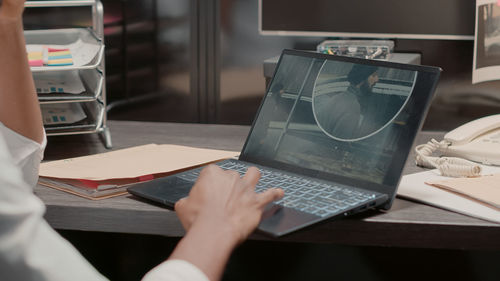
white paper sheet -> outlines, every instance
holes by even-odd
[[[449,179],[449,178],[441,176],[437,170],[431,170],[429,171],[403,176],[400,185],[399,184],[397,195],[406,198],[448,210],[489,221],[493,222],[500,223],[500,212],[477,202],[468,199],[464,197],[442,189],[425,184],[426,181],[435,181]],[[483,174],[491,174],[500,173],[500,167],[483,166]]]
[[[39,72],[33,73],[34,80],[37,93],[42,94],[58,93],[75,94],[79,94],[84,92],[85,88],[81,79],[77,71],[65,71],[63,72]]]
[[[41,107],[42,116],[44,125],[69,124],[77,122],[82,120],[87,117],[81,105],[77,103],[59,103],[57,104],[42,104]]]

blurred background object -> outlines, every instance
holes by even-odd
[[[340,39],[320,32],[299,36],[286,33],[263,35],[259,32],[259,0],[146,0],[142,1],[104,0],[108,111],[108,119],[239,124],[251,124],[266,89],[266,82],[263,73],[263,61],[276,56],[285,48],[312,50],[325,39]],[[409,20],[402,28],[415,30],[438,26],[458,25],[456,32],[465,34],[457,39],[433,35],[428,38],[389,38],[395,41],[394,52],[414,53],[421,54],[421,64],[443,67],[444,72],[424,128],[435,130],[449,130],[464,122],[486,115],[499,112],[500,104],[500,84],[496,81],[471,85],[471,73],[473,52],[474,4],[469,1],[446,0],[417,2],[407,1],[398,5],[391,1],[374,1],[370,7],[378,5],[389,13],[404,9],[405,5],[414,5],[419,12],[448,10],[442,16],[416,22]],[[321,24],[331,12],[331,5],[353,12],[347,16],[359,15],[353,20],[355,28],[376,26],[373,19],[362,20],[366,14],[356,1],[334,1],[316,0],[312,2],[289,1],[286,8],[282,8],[282,14],[296,13],[300,5],[312,6]],[[34,27],[45,28],[58,25],[62,16],[75,27],[85,25],[91,20],[76,8],[71,12],[48,8],[27,10],[24,24]],[[306,11],[302,11],[303,17],[289,17],[293,23],[301,24],[308,19]],[[283,6],[283,1],[263,1],[263,5]],[[314,31],[313,25],[304,27]]]

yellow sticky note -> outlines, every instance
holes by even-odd
[[[52,52],[49,52],[49,57],[52,56],[56,56],[69,55],[71,54],[70,51],[56,51]]]
[[[29,52],[28,55],[28,59],[31,60],[36,60],[43,59],[43,57],[42,52]]]
[[[73,64],[73,60],[71,58],[69,59],[53,59],[48,61],[48,65],[71,65]]]

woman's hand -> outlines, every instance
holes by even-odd
[[[283,197],[283,190],[279,189],[271,189],[259,194],[254,191],[256,185],[260,177],[260,173],[257,168],[253,167],[249,168],[246,174],[242,178],[236,171],[225,171],[215,165],[210,165],[202,170],[198,179],[191,191],[189,196],[178,201],[174,207],[180,220],[186,230],[189,231],[193,225],[197,224],[211,229],[209,231],[219,230],[229,232],[234,239],[235,244],[240,243],[250,235],[260,222],[265,206],[273,201]]]

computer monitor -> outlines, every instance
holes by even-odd
[[[333,37],[407,39],[458,40],[474,40],[475,1],[467,0],[347,0],[259,0],[259,28],[262,35]]]

